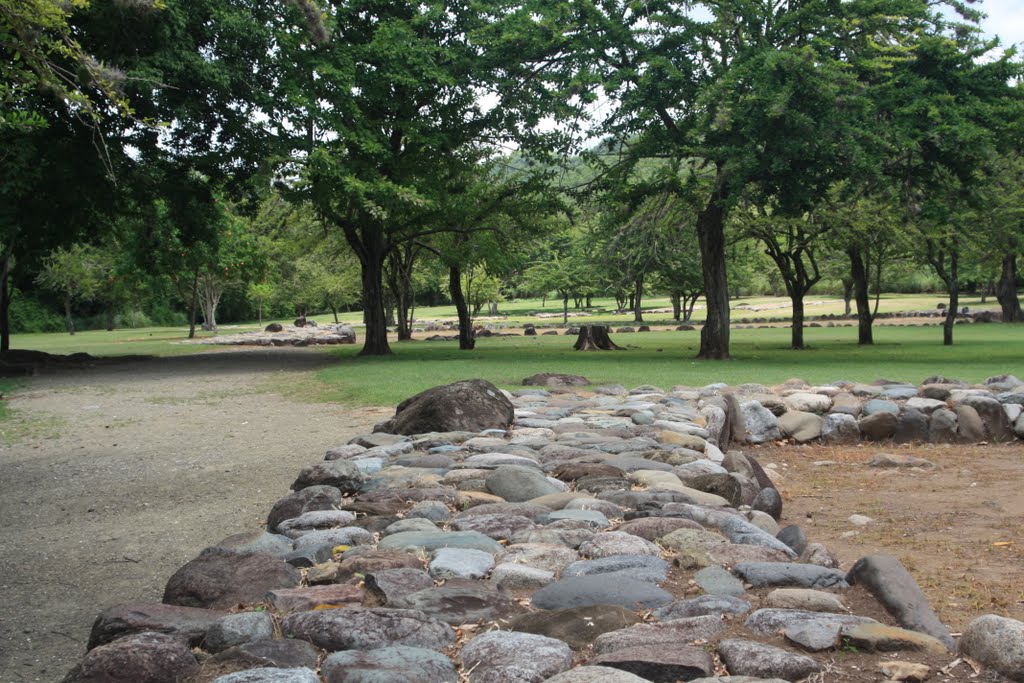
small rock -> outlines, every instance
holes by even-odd
[[[640,646],[618,650],[592,658],[589,662],[593,664],[615,668],[631,673],[651,681],[662,681],[691,680],[697,677],[709,675],[713,670],[713,662],[710,654],[702,649],[689,646],[680,646],[669,648],[654,646]]]
[[[888,677],[891,681],[907,681],[913,683],[920,683],[928,679],[931,671],[929,666],[923,664],[899,661],[881,662],[879,668],[884,675]]]
[[[495,565],[494,557],[491,553],[480,550],[461,548],[440,548],[434,552],[433,557],[428,566],[428,572],[433,579],[449,579],[453,578],[476,579],[483,578]]]
[[[214,679],[213,683],[319,683],[320,679],[315,672],[308,668],[262,668],[228,674]]]
[[[365,650],[397,645],[427,648],[440,651],[454,642],[454,632],[450,626],[417,610],[378,608],[365,609],[355,608],[303,612],[286,617],[282,622],[284,637],[307,640],[327,651],[348,650]]]
[[[567,643],[576,651],[590,646],[599,635],[622,629],[639,623],[640,619],[635,612],[622,606],[593,605],[582,607],[527,613],[513,618],[508,625],[509,630],[526,632],[550,637]]]

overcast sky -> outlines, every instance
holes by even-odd
[[[998,36],[1005,47],[1015,44],[1024,43],[1024,0],[981,0],[980,9],[989,16],[982,23],[983,30],[987,33]]]

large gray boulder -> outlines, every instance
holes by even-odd
[[[87,646],[89,650],[128,635],[148,631],[175,636],[193,646],[200,645],[208,630],[227,613],[193,607],[185,607],[154,603],[133,602],[117,605],[103,610],[93,624]]]
[[[221,549],[213,548],[206,550],[195,559],[187,563],[171,576],[166,585],[162,602],[171,605],[217,609],[228,609],[240,603],[252,603],[261,601],[267,592],[274,589],[297,586],[301,579],[300,572],[283,560],[267,555],[242,555]]]
[[[960,652],[972,659],[1014,681],[1024,681],[1024,623],[1019,621],[991,614],[987,614],[973,620],[964,631],[960,640]]]
[[[92,649],[63,679],[61,683],[109,683],[122,681],[136,683],[177,683],[199,672],[200,667],[195,657],[186,644],[173,636],[152,632],[141,632]]]
[[[432,388],[407,399],[398,405],[394,418],[375,426],[374,431],[408,435],[432,432],[463,431],[480,432],[489,429],[507,429],[514,419],[514,407],[501,391],[485,380],[472,379]]]

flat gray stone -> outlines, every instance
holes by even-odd
[[[594,559],[612,556],[629,555],[660,557],[662,551],[660,547],[651,542],[631,534],[615,531],[600,533],[589,541],[584,543],[579,547],[579,551],[583,556]]]
[[[883,412],[890,413],[896,416],[900,411],[899,405],[891,401],[878,398],[866,401],[863,405],[862,409],[862,413],[865,417],[876,413]]]
[[[455,634],[450,626],[418,610],[379,608],[353,608],[304,612],[287,616],[282,623],[282,629],[285,637],[306,640],[327,651],[348,650],[366,650],[395,645],[405,645],[441,651],[455,641]]]
[[[750,562],[737,564],[732,572],[755,587],[769,586],[811,588],[847,588],[848,584],[842,572],[815,565],[793,563]]]
[[[320,669],[328,683],[447,683],[458,680],[458,674],[453,663],[447,656],[429,649],[405,646],[392,646],[368,651],[354,650],[334,653],[327,657]]]
[[[453,578],[472,579],[479,579],[484,577],[495,565],[494,557],[491,553],[481,550],[462,548],[442,548],[435,551],[428,567],[428,573],[435,579],[449,579]]]
[[[459,531],[475,531],[496,540],[509,540],[518,532],[535,528],[537,524],[531,519],[521,515],[502,513],[471,516],[457,519],[452,522],[452,527]]]
[[[707,594],[714,595],[723,595],[739,597],[745,594],[744,584],[726,570],[718,566],[711,566],[700,570],[694,574],[694,579],[699,587]]]
[[[560,491],[559,487],[553,483],[539,470],[517,465],[500,465],[486,479],[488,491],[510,502],[525,502],[535,498]]]
[[[793,609],[809,611],[841,613],[847,609],[840,599],[836,594],[812,589],[794,588],[779,588],[768,594],[765,598],[765,605],[768,607],[784,609]]]
[[[642,678],[631,673],[610,667],[588,665],[577,667],[548,679],[543,683],[651,683],[648,679]]]
[[[379,549],[386,550],[415,551],[419,549],[429,552],[442,548],[466,548],[482,550],[497,556],[503,552],[503,547],[494,540],[483,534],[473,531],[457,531],[453,532],[437,531],[435,532],[402,532],[390,535],[380,541],[378,545]]]
[[[590,646],[597,637],[604,633],[615,631],[640,623],[640,617],[633,611],[622,606],[600,605],[588,606],[558,610],[533,612],[520,615],[510,620],[507,627],[511,630],[527,632],[550,637],[568,643],[574,650],[581,650]]]
[[[434,581],[427,572],[420,569],[410,568],[393,568],[372,571],[366,574],[364,578],[365,589],[375,598],[377,603],[383,606],[390,606],[399,599],[412,593],[433,587]]]
[[[228,674],[214,679],[213,683],[319,683],[320,679],[315,672],[307,668],[262,668]]]
[[[703,525],[715,528],[732,543],[754,545],[778,551],[790,558],[795,559],[797,554],[785,544],[741,517],[731,513],[683,503],[673,503],[668,505],[664,509],[676,512]]]
[[[424,589],[397,599],[392,603],[395,607],[421,612],[454,626],[482,621],[493,621],[508,617],[522,611],[521,606],[507,593],[498,590],[488,582],[460,579],[447,580],[442,586]]]
[[[927,598],[909,573],[894,556],[881,554],[863,557],[855,563],[846,577],[847,583],[864,585],[897,621],[904,628],[928,634],[942,641],[950,651],[956,651],[956,645],[947,627],[940,622],[928,602]]]
[[[824,624],[811,622],[795,625],[784,630],[783,635],[789,640],[808,651],[816,652],[837,648],[840,641],[841,627],[836,624]]]
[[[504,563],[496,565],[491,573],[490,581],[500,589],[512,591],[529,590],[536,590],[554,582],[556,578],[553,572],[543,569],[522,564],[510,563]]]
[[[668,604],[672,599],[671,594],[656,586],[649,583],[628,578],[620,573],[564,578],[541,589],[533,595],[532,603],[536,608],[553,610],[592,605],[617,605],[634,609],[638,607],[653,608]]]
[[[87,651],[125,636],[143,632],[156,632],[174,636],[182,640],[191,646],[199,646],[209,629],[221,618],[226,616],[227,612],[191,607],[176,606],[157,603],[131,602],[104,609],[93,623],[87,645]]]
[[[589,526],[596,529],[605,529],[610,526],[610,522],[606,516],[601,512],[596,510],[563,509],[549,514],[543,521],[546,524],[562,520],[572,520],[585,522]]]
[[[599,655],[627,648],[646,646],[657,646],[667,648],[690,645],[695,640],[711,641],[726,630],[728,625],[719,615],[706,615],[651,624],[638,624],[622,629],[605,633],[597,637],[593,642],[594,651]]]
[[[659,557],[631,555],[612,555],[597,559],[576,561],[563,570],[562,577],[581,576],[604,574],[615,572],[628,572],[632,578],[657,584],[666,581],[669,563]]]
[[[273,637],[274,625],[272,616],[267,612],[243,612],[224,616],[212,625],[207,632],[203,648],[212,653],[216,653],[238,645],[259,640],[269,639]]]
[[[495,631],[476,636],[463,646],[460,656],[463,670],[467,672],[470,683],[508,683],[512,681],[542,681],[571,668],[573,655],[571,648],[565,642],[544,636],[516,631]]]
[[[304,668],[315,669],[318,665],[320,651],[305,640],[279,639],[277,640],[259,640],[236,646],[214,655],[211,659],[214,663],[239,666],[284,668],[287,669]]]
[[[776,647],[753,641],[731,639],[721,641],[718,645],[718,653],[730,674],[754,676],[765,678],[779,678],[789,681],[801,680],[819,671],[820,667],[814,659]]]
[[[371,545],[374,541],[373,534],[360,527],[341,527],[343,528],[315,530],[307,532],[295,539],[295,546],[296,550],[324,545],[336,546],[341,545],[351,546],[362,545]]]
[[[877,623],[873,619],[854,615],[789,609],[763,608],[752,613],[745,622],[745,626],[756,635],[771,636],[792,627],[810,623],[824,625],[835,625],[839,627],[868,623]]]
[[[653,611],[654,618],[660,621],[668,621],[708,615],[719,617],[726,615],[733,616],[740,616],[749,612],[753,608],[750,603],[735,596],[723,595],[704,595],[693,598],[675,601]]]
[[[293,542],[282,529],[280,534],[273,534],[263,531],[245,532],[229,536],[213,546],[223,548],[242,554],[258,553],[281,557],[288,555],[293,549]]]

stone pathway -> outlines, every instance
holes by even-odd
[[[967,680],[975,671],[956,651],[1017,681],[1024,673],[1024,624],[993,615],[973,621],[959,642],[937,618],[909,572],[891,554],[868,555],[843,572],[830,552],[795,525],[780,526],[784,506],[769,469],[742,452],[723,448],[735,430],[736,398],[721,387],[666,392],[656,387],[601,386],[582,394],[527,387],[508,396],[476,380],[440,399],[407,401],[437,421],[437,431],[404,435],[379,432],[355,437],[299,472],[290,494],[272,506],[265,531],[242,532],[214,544],[168,579],[162,604],[132,603],[107,608],[96,620],[85,659],[63,680],[68,683],[115,680],[236,683],[285,682],[490,682],[794,681]],[[834,405],[829,393],[801,387],[801,401],[826,411]],[[423,421],[402,413],[385,425],[394,430]]]

